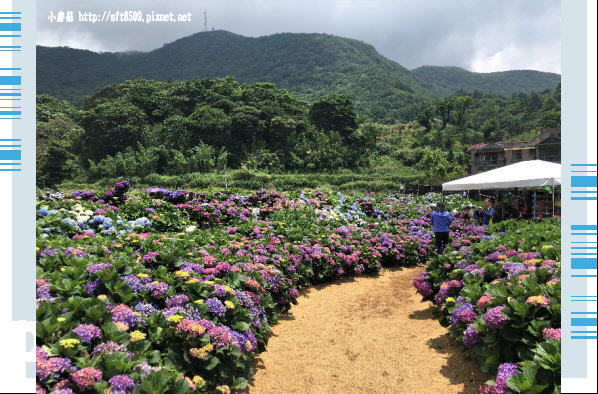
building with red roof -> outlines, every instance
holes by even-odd
[[[471,157],[471,174],[475,174],[481,172],[508,165],[527,160],[537,160],[535,159],[560,163],[561,157],[561,131],[559,126],[555,129],[544,129],[537,131],[540,138],[530,140],[481,143],[473,145],[469,150]]]

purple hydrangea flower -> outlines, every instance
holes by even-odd
[[[106,268],[112,267],[112,264],[108,263],[104,263],[102,264],[93,264],[89,266],[86,268],[86,272],[90,275],[92,275],[94,273],[96,273]]]
[[[145,288],[149,290],[154,298],[158,298],[163,295],[168,291],[168,284],[164,282],[153,282],[145,285]]]
[[[477,314],[473,310],[473,305],[469,303],[464,303],[454,309],[450,318],[451,325],[455,328],[459,322],[467,324],[471,323],[477,318]]]
[[[183,261],[183,262],[180,268],[181,271],[192,273],[200,273],[200,275],[203,271],[203,267],[200,264]]]
[[[185,318],[189,320],[198,321],[200,321],[202,318],[201,312],[197,309],[193,307],[189,306],[187,306],[185,310]]]
[[[155,261],[155,258],[159,256],[159,253],[155,252],[148,252],[143,258],[143,262],[148,263]]]
[[[71,378],[75,384],[77,384],[79,391],[85,391],[89,387],[98,382],[101,381],[103,376],[101,371],[99,369],[88,367],[80,370],[71,375]]]
[[[179,312],[184,312],[185,310],[185,309],[181,307],[175,306],[176,307],[167,308],[163,309],[162,312],[164,314],[165,318],[168,318],[174,315]]]
[[[47,360],[48,356],[47,352],[43,349],[39,347],[36,346],[36,360]]]
[[[464,332],[464,340],[463,338],[464,343],[467,347],[471,348],[482,341],[482,336],[478,331],[474,329],[473,325],[467,328]]]
[[[135,383],[134,383],[133,379],[126,375],[117,375],[112,377],[109,381],[111,385],[111,391],[110,389],[111,394],[132,394],[135,387]]]
[[[213,297],[212,298],[208,298],[205,302],[208,306],[209,311],[214,315],[223,318],[226,314],[226,308],[222,302],[218,299]]]
[[[36,279],[36,299],[46,300],[50,299],[50,289],[51,285],[46,280],[42,279]]]
[[[133,312],[133,310],[124,304],[120,304],[111,309],[112,317],[112,321],[115,323],[119,322],[124,324],[128,326],[129,328],[134,326],[136,323],[136,318]]]
[[[511,391],[506,384],[507,378],[514,376],[518,373],[518,365],[515,363],[503,363],[498,367],[498,371],[496,380],[494,388],[495,393],[501,394],[512,392]]]
[[[86,294],[91,295],[101,286],[103,282],[99,278],[95,278],[97,279],[87,282],[84,287]]]
[[[49,249],[43,250],[39,253],[39,257],[42,258],[45,256],[51,256],[58,252],[59,252],[59,248],[54,248],[56,249]]]
[[[488,310],[485,315],[484,318],[488,326],[493,330],[497,330],[502,327],[506,325],[510,322],[510,319],[504,317],[501,312],[505,307],[503,306],[498,306]]]
[[[226,295],[226,291],[222,285],[220,285],[216,284],[215,286],[214,284],[214,293],[219,297],[225,297]]]
[[[81,337],[83,343],[89,343],[95,338],[101,339],[102,335],[101,331],[97,326],[93,325],[85,325],[81,324],[72,331]]]
[[[434,298],[437,305],[442,305],[449,296],[451,291],[451,288],[445,287],[446,288],[441,288]]]
[[[100,344],[96,346],[92,352],[92,359],[97,356],[101,354],[107,354],[109,355],[118,352],[126,352],[126,348],[124,345],[120,345],[115,342],[111,340],[104,343],[100,343]]]
[[[561,330],[560,328],[556,329],[552,328],[545,328],[543,331],[543,337],[545,340],[552,339],[556,339],[561,340]]]
[[[133,311],[139,313],[148,318],[157,310],[157,308],[147,303],[139,302],[134,306]]]
[[[36,365],[36,374],[39,380],[42,380],[46,378],[51,375],[57,377],[68,369],[72,368],[71,360],[67,358],[54,357],[46,360],[37,360]]]
[[[151,373],[151,368],[149,364],[145,361],[135,366],[135,369],[138,369],[141,374],[145,376],[149,375],[150,371]]]
[[[417,290],[423,297],[427,297],[433,294],[432,284],[424,281],[424,282],[421,283]]]
[[[180,307],[182,307],[189,302],[189,297],[184,294],[180,294],[167,298],[165,303],[167,308]]]
[[[136,293],[144,289],[144,285],[138,277],[132,274],[125,276],[121,276],[121,279],[125,282],[130,286],[134,293]]]
[[[229,327],[223,326],[214,326],[208,330],[208,335],[210,336],[211,342],[215,348],[221,348],[233,343],[234,339],[231,332],[232,331]]]

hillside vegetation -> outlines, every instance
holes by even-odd
[[[335,174],[346,177],[344,182],[328,179],[327,184],[343,184],[347,181],[363,181],[368,178],[353,178],[352,174],[361,174],[395,183],[405,181],[433,184],[464,175],[469,166],[468,147],[479,142],[537,138],[537,129],[555,127],[560,122],[560,91],[516,95],[508,100],[489,93],[480,97],[465,92],[437,101],[421,111],[408,123],[384,125],[368,121],[347,96],[335,94],[324,96],[309,104],[268,83],[240,84],[233,77],[177,82],[160,82],[141,79],[108,86],[86,99],[80,109],[49,95],[37,95],[37,168],[39,185],[55,185],[66,180],[78,179],[90,181],[123,176],[149,180],[153,176],[190,176],[198,185],[212,182],[193,174],[223,173],[226,167],[237,172],[230,177],[239,181],[255,179],[258,185],[268,181],[271,174]],[[281,178],[281,185],[292,185],[305,180]]]
[[[54,48],[37,46],[37,94],[49,94],[80,107],[86,97],[111,84],[142,78],[166,82],[232,76],[240,83],[268,82],[287,90],[297,98],[311,103],[326,95],[341,94],[351,99],[357,111],[375,122],[387,124],[404,123],[413,119],[415,115],[438,99],[454,94],[460,89],[468,92],[489,93],[510,97],[514,94],[554,90],[560,81],[560,75],[530,71],[510,71],[502,73],[477,74],[453,67],[422,67],[411,71],[379,54],[374,47],[361,41],[324,34],[301,34],[287,33],[255,38],[246,37],[224,31],[212,31],[184,37],[150,52],[104,53],[62,47]]]
[[[175,81],[232,76],[241,83],[269,82],[288,90],[300,99],[312,102],[325,95],[332,94],[343,94],[351,98],[360,112],[378,121],[391,123],[409,120],[435,97],[435,93],[422,85],[409,71],[400,65],[381,56],[372,46],[360,41],[323,34],[279,34],[256,38],[245,37],[224,31],[215,31],[197,34],[183,38],[148,53],[95,53],[90,51],[65,48],[37,47],[37,89],[39,94],[50,94],[80,106],[85,97],[109,84],[142,78],[163,81]]]
[[[449,96],[461,90],[469,92],[490,93],[500,96],[508,97],[522,93],[542,92],[547,89],[554,90],[562,82],[559,74],[529,70],[516,70],[500,72],[482,73],[471,72],[459,67],[422,66],[412,70],[412,74],[423,81],[432,85],[435,91],[442,96]]]

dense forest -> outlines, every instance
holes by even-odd
[[[432,101],[406,123],[386,125],[372,122],[358,111],[353,101],[345,95],[329,94],[308,103],[269,83],[241,84],[232,77],[178,82],[163,82],[140,79],[107,86],[85,99],[80,109],[49,95],[37,95],[37,177],[39,185],[51,186],[70,179],[93,181],[101,178],[125,176],[172,175],[221,171],[226,167],[242,174],[262,171],[271,174],[341,173],[399,174],[431,183],[464,175],[469,165],[468,147],[477,142],[535,138],[538,129],[554,127],[560,122],[560,88],[530,94],[522,93],[506,98],[490,93],[459,91],[449,97]]]
[[[481,73],[471,72],[459,67],[422,66],[412,70],[412,74],[421,80],[432,85],[435,91],[442,96],[449,96],[460,90],[471,92],[478,91],[492,93],[498,96],[510,97],[515,94],[524,93],[529,94],[550,89],[554,90],[560,84],[561,78],[559,74],[529,70],[514,70],[501,72]]]
[[[560,75],[528,71],[512,71],[501,73],[478,74],[459,69],[442,67],[434,68],[424,67],[411,71],[379,54],[374,47],[360,41],[323,34],[295,34],[287,33],[255,38],[245,37],[224,31],[211,31],[185,37],[150,52],[100,53],[63,47],[53,48],[37,46],[37,94],[49,94],[63,100],[67,100],[78,107],[82,105],[84,98],[111,84],[142,78],[159,81],[186,81],[196,79],[234,77],[240,83],[252,84],[258,82],[274,83],[278,88],[285,89],[298,99],[312,103],[327,95],[338,94],[349,98],[359,113],[378,123],[389,124],[409,122],[424,109],[434,104],[434,100],[453,94],[459,90],[488,92],[507,97],[520,93],[542,92],[546,89],[555,89],[560,79]]]

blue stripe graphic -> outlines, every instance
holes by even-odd
[[[0,76],[0,85],[21,85],[21,76]]]
[[[572,176],[571,179],[571,186],[574,187],[596,187],[597,185],[597,176]]]
[[[11,31],[20,32],[21,30],[21,23],[0,23],[0,31]]]
[[[598,225],[571,225],[571,230],[598,230]]]
[[[0,150],[0,160],[21,160],[21,150]]]
[[[597,324],[597,318],[572,318],[571,321],[571,325],[574,326],[596,326]]]

